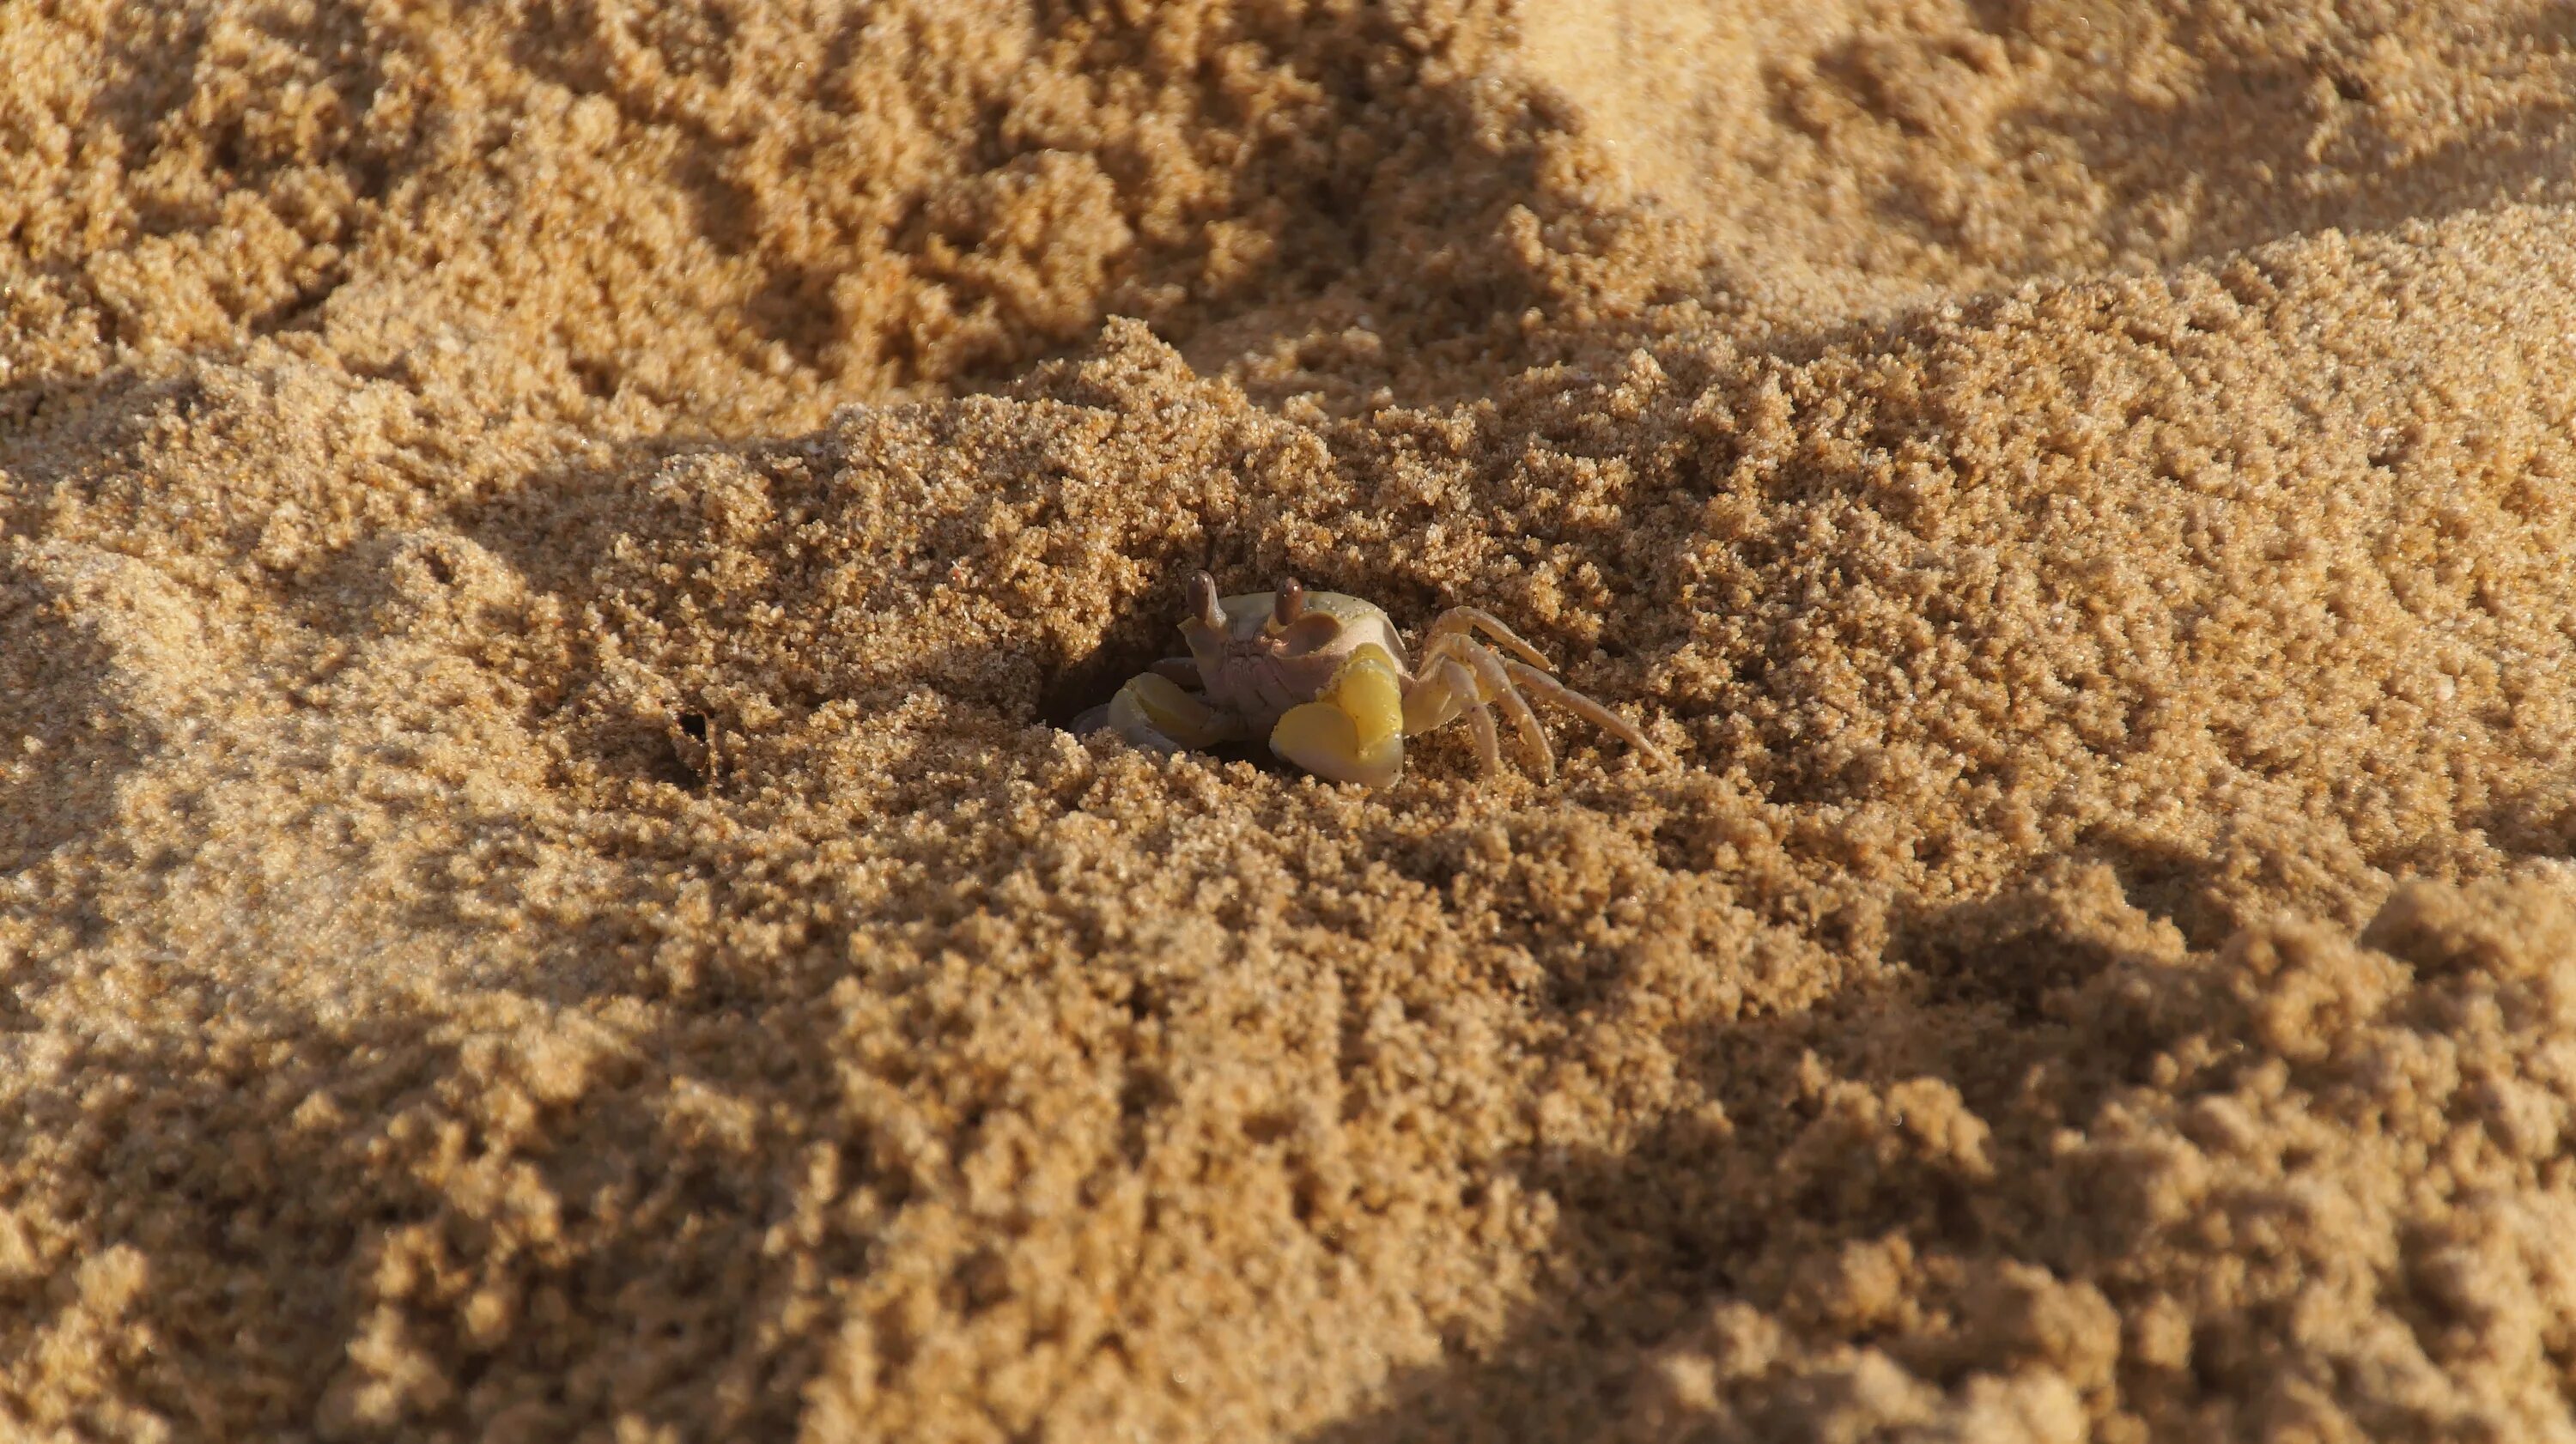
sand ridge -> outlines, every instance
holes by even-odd
[[[38,1438],[2559,1438],[2573,1423],[2576,1023],[2576,229],[2563,188],[2570,38],[2548,12],[2034,5],[1600,6],[1589,19],[1461,5],[654,6],[60,6],[0,15],[0,363],[0,1421]],[[1667,772],[1561,717],[1562,780],[1480,779],[1463,736],[1422,738],[1402,786],[1371,795],[1236,758],[1159,758],[1058,725],[1161,650],[1197,567],[1248,589],[1287,575],[1379,600],[1408,628],[1459,601],[1491,607],[1680,760]]]

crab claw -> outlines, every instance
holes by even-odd
[[[1223,740],[1227,735],[1217,714],[1207,704],[1168,678],[1145,672],[1130,679],[1106,707],[1105,724],[1136,745],[1167,752],[1206,747]]]
[[[1390,655],[1372,643],[1360,647],[1337,669],[1317,700],[1291,708],[1280,719],[1269,736],[1273,753],[1317,775],[1376,788],[1391,784],[1401,775],[1404,720],[1401,679]]]

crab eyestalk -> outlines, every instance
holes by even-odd
[[[1194,575],[1189,585],[1189,602],[1195,621],[1221,635],[1226,629],[1226,617],[1220,604],[1216,584],[1211,575],[1203,571]]]
[[[1306,614],[1306,592],[1298,580],[1292,577],[1283,580],[1274,595],[1272,617],[1265,630],[1275,633],[1287,630],[1301,620]]]

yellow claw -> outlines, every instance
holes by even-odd
[[[1405,714],[1402,685],[1391,655],[1370,643],[1357,648],[1334,674],[1317,700],[1294,707],[1282,715],[1269,737],[1273,753],[1313,773],[1334,780],[1382,788],[1401,776]]]
[[[1109,706],[1109,723],[1132,741],[1149,743],[1158,738],[1190,748],[1204,748],[1226,739],[1226,733],[1215,711],[1175,682],[1153,673],[1137,674],[1122,687]]]

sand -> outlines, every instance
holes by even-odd
[[[0,7],[0,1430],[29,1440],[2576,1440],[2576,32],[2559,6],[1918,0],[1116,4],[49,0]],[[1560,777],[1481,776],[1463,727],[1416,739],[1402,784],[1370,794],[1243,755],[1164,757],[1061,726],[1169,646],[1191,571],[1252,591],[1285,576],[1379,600],[1408,629],[1461,602],[1493,609],[1675,758],[1662,769],[1559,712]]]

